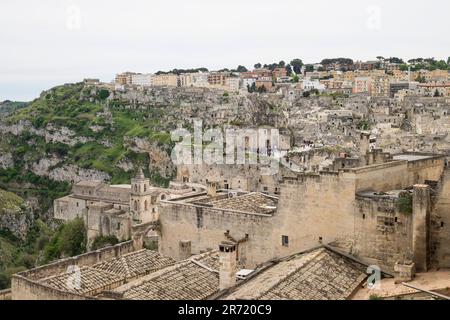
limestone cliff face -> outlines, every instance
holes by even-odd
[[[5,229],[9,231],[18,238],[23,240],[26,236],[28,231],[32,224],[33,219],[31,210],[30,209],[23,199],[19,197],[14,194],[0,189],[0,230]]]

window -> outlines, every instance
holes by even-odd
[[[395,222],[398,222],[398,217],[395,217]]]
[[[79,203],[77,201],[76,203],[76,207],[79,207]]]
[[[362,218],[365,219],[365,214],[364,215],[363,213]]]
[[[289,240],[288,236],[284,235],[282,235],[282,246],[288,247],[289,245]]]
[[[144,192],[148,191],[147,190],[147,186],[148,185],[144,184]]]
[[[165,200],[166,199],[166,195],[162,194],[161,196],[161,200]],[[194,189],[194,191],[195,191],[195,190]]]
[[[441,224],[441,228],[444,227],[444,222],[441,222],[440,226]]]
[[[138,209],[137,201],[134,201],[134,210],[137,211]]]
[[[148,204],[147,200],[145,200],[144,205],[145,210],[148,210]]]

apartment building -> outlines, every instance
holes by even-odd
[[[133,72],[125,72],[123,73],[117,74],[115,78],[115,84],[118,85],[122,86],[127,85],[131,85],[132,83],[132,76],[137,74]]]
[[[388,97],[390,94],[390,81],[389,77],[385,76],[387,77],[374,77],[371,84],[372,88],[371,89],[371,95],[374,97]]]
[[[131,75],[131,84],[137,86],[147,87],[152,86],[153,82],[152,80],[153,78],[153,74],[135,74]]]
[[[353,89],[353,93],[367,93],[371,94],[372,88],[372,78],[368,77],[356,77],[354,81]]]
[[[153,80],[153,86],[167,86],[176,87],[179,85],[178,82],[178,76],[174,74],[161,74],[157,75],[154,75]]]
[[[240,78],[236,77],[230,77],[226,78],[226,85],[227,87],[230,91],[235,92],[239,91],[240,83]]]
[[[208,76],[208,83],[212,86],[220,86],[224,87],[228,84],[226,84],[226,79],[229,77],[230,73],[226,72],[211,72]]]
[[[179,75],[179,86],[182,87],[188,87],[193,86],[195,81],[193,73],[185,73]]]

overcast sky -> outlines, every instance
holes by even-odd
[[[239,63],[251,68],[256,62],[268,63],[301,58],[305,62],[317,62],[327,57],[346,57],[365,60],[379,56],[397,56],[407,59],[417,57],[434,57],[445,60],[450,54],[450,2],[446,0],[315,0],[311,1],[295,0],[146,0],[39,0],[0,0],[0,100],[30,100],[38,96],[41,91],[62,83],[79,81],[87,77],[99,78],[104,81],[112,80],[115,74],[122,71],[153,72],[175,68],[205,67],[210,68],[236,67]]]

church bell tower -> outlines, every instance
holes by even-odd
[[[152,217],[151,210],[152,204],[151,204],[150,181],[149,179],[145,178],[142,168],[139,168],[138,172],[135,178],[131,179],[131,185],[130,208],[130,212],[131,210],[133,220],[138,223],[143,223],[151,221]]]

